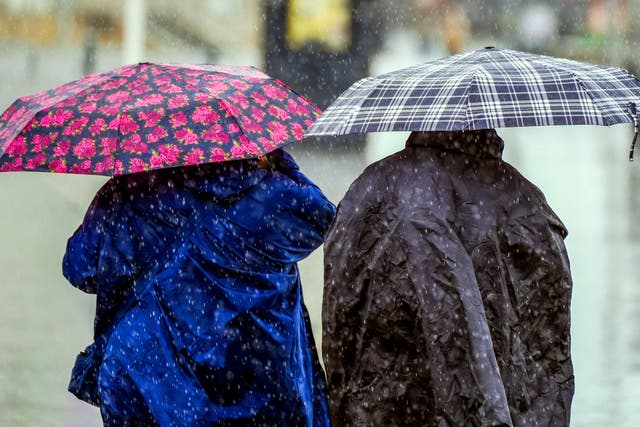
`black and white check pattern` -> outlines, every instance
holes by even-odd
[[[484,48],[361,80],[355,83],[334,101],[308,131],[307,135],[333,135],[355,133],[396,131],[444,131],[554,125],[610,125],[634,121],[629,111],[629,103],[640,105],[640,80],[625,70],[617,67],[607,67],[569,60],[504,49]]]

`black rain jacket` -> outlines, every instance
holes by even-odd
[[[541,191],[500,158],[504,144],[494,130],[483,131],[412,133],[404,150],[369,166],[350,188],[341,203],[325,243],[325,284],[323,310],[323,349],[333,426],[568,426],[574,385],[570,348],[570,303],[572,283],[564,239],[568,231],[546,202]]]

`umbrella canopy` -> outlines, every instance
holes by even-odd
[[[254,67],[148,63],[139,63],[88,76],[52,89],[18,99],[0,117],[0,171],[46,171],[64,173],[93,174],[112,176],[162,168],[257,157],[288,143],[301,140],[305,131],[321,113],[318,108],[284,84]]]
[[[306,135],[333,135],[354,133],[398,131],[451,131],[513,127],[560,125],[610,125],[633,121],[634,117],[629,111],[629,103],[640,103],[640,80],[622,68],[601,66],[564,59],[511,50],[490,47],[452,56],[358,81],[337,98],[308,131]]]

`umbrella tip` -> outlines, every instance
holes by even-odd
[[[496,49],[495,48],[495,46],[487,46],[483,49],[488,50]]]

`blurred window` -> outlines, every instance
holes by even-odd
[[[336,53],[343,52],[349,49],[351,42],[352,0],[290,0],[288,4],[286,37],[288,48],[294,51],[301,50],[306,45],[320,45],[327,51]]]

